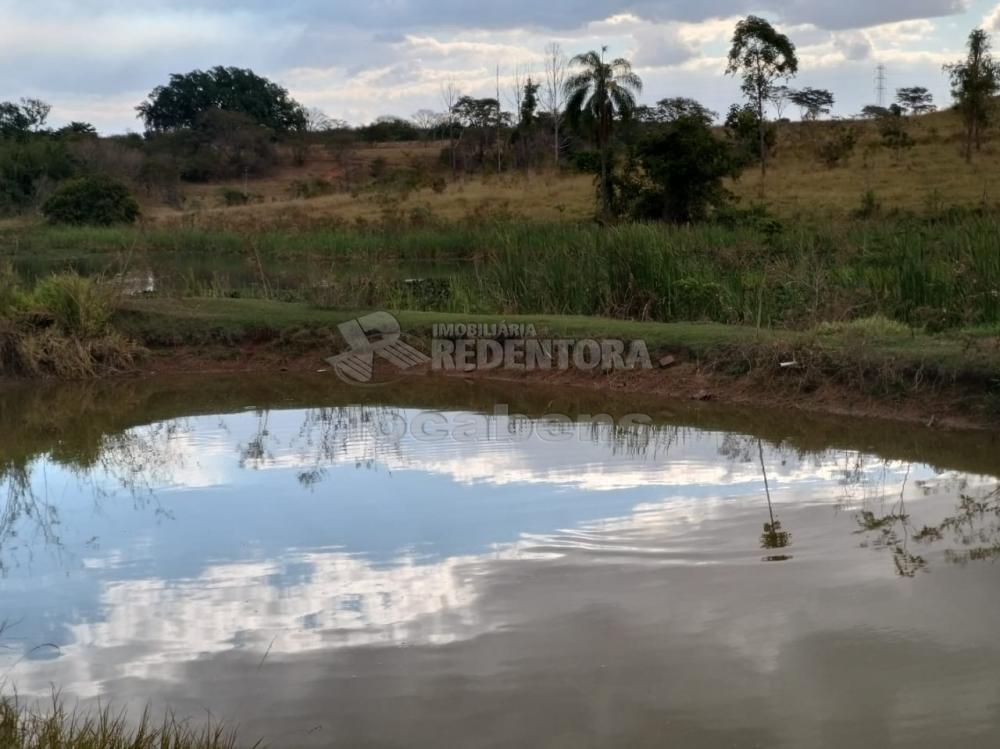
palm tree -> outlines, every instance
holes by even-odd
[[[610,171],[612,137],[616,118],[628,119],[636,108],[636,95],[642,91],[642,81],[632,70],[630,62],[619,57],[609,63],[605,62],[606,46],[600,52],[592,51],[577,55],[571,61],[571,65],[583,68],[565,81],[566,111],[571,120],[578,120],[582,114],[593,122],[601,161],[601,180],[600,185],[602,208],[605,216],[610,215],[612,201]]]

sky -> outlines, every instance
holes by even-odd
[[[1000,4],[995,0],[545,0],[508,0],[500,4],[465,0],[214,0],[0,0],[0,101],[32,96],[52,103],[51,125],[77,120],[92,122],[103,133],[142,131],[134,109],[155,86],[166,82],[170,74],[222,65],[245,66],[282,84],[303,105],[358,125],[381,115],[408,117],[419,109],[444,110],[440,89],[451,82],[463,95],[495,95],[497,65],[506,106],[510,106],[509,89],[516,73],[542,75],[545,45],[555,41],[570,55],[607,45],[609,54],[629,58],[645,83],[641,101],[651,103],[669,96],[692,96],[719,113],[741,98],[736,80],[724,74],[726,53],[735,23],[748,13],[762,15],[790,37],[799,50],[799,73],[791,86],[827,88],[837,96],[833,116],[849,116],[875,100],[875,67],[885,65],[889,97],[898,86],[926,85],[941,105],[948,102],[948,84],[940,66],[961,58],[967,34],[976,26],[1000,33]]]

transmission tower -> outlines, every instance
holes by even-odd
[[[879,64],[876,69],[875,84],[876,103],[880,107],[885,107],[886,81],[886,66],[883,64]]]

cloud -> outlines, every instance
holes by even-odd
[[[834,35],[834,46],[836,50],[842,54],[845,60],[852,61],[862,61],[870,59],[873,53],[873,46],[871,41],[865,34],[854,32],[855,33],[848,32]]]
[[[986,30],[991,31],[1000,31],[1000,5],[997,5],[993,10],[984,16],[981,26]]]
[[[664,27],[653,26],[637,30],[632,34],[638,44],[633,57],[633,64],[638,67],[671,67],[686,62],[698,54],[697,48],[683,37],[677,28],[672,26]]]
[[[878,59],[902,69],[956,56],[939,50],[960,49],[965,35],[929,20],[967,10],[967,0],[698,0],[511,0],[504,4],[473,4],[463,0],[291,0],[283,5],[263,0],[151,0],[140,5],[130,0],[98,0],[85,4],[64,0],[0,1],[0,80],[5,81],[4,99],[37,94],[55,105],[52,122],[63,123],[69,114],[118,131],[137,126],[132,108],[145,94],[173,73],[222,64],[249,67],[289,88],[298,100],[355,122],[391,111],[401,113],[439,106],[437,91],[443,81],[454,80],[465,93],[484,96],[494,87],[497,64],[505,80],[517,65],[542,69],[541,53],[547,41],[558,40],[569,54],[608,45],[611,54],[630,57],[647,80],[647,100],[686,91],[725,109],[738,95],[723,76],[724,58],[736,20],[751,11],[767,16],[799,46],[804,68],[843,69],[845,84],[861,76],[844,68]],[[985,20],[993,26],[1000,22],[1000,5]]]

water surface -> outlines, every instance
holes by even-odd
[[[952,435],[906,427],[648,403],[561,392],[524,393],[455,383],[396,391],[339,389],[330,379],[110,383],[12,390],[0,395],[0,551],[3,633],[0,669],[24,698],[45,697],[56,684],[66,698],[227,719],[273,746],[942,746],[994,746],[1000,729],[999,555],[1000,499],[996,435]],[[623,426],[627,413],[649,413],[654,424]]]

